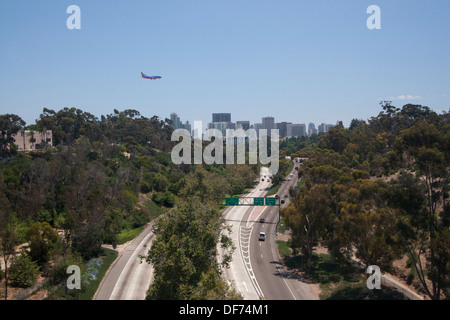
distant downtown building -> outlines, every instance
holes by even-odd
[[[323,123],[318,126],[318,131],[319,135],[321,133],[325,133],[330,129],[336,125],[331,124],[327,124]]]
[[[304,124],[292,124],[291,129],[291,136],[296,137],[305,136],[307,135],[306,130],[306,125]]]
[[[268,131],[272,129],[275,129],[275,124],[274,117],[263,117],[262,120],[262,129],[267,129]]]
[[[266,129],[269,136],[271,135],[271,129],[278,129],[279,138],[282,139],[293,137],[311,136],[315,134],[325,133],[336,125],[321,123],[316,130],[315,124],[311,122],[306,126],[306,124],[295,123],[283,121],[284,122],[275,123],[274,117],[270,116],[263,117],[261,123],[255,123],[251,124],[249,120],[242,120],[234,122],[231,121],[231,113],[212,113],[212,122],[207,124],[207,129],[216,129],[220,131],[225,138],[226,136],[226,129],[242,129],[246,131],[250,129],[254,129],[259,137],[259,129]],[[188,130],[192,135],[196,135],[192,131],[190,122],[188,120],[184,125],[176,113],[173,113],[169,116],[173,123],[173,127],[176,129],[182,128]]]
[[[276,123],[276,129],[278,129],[280,138],[283,138],[287,137],[292,136],[292,123],[290,122],[283,122],[279,123]]]
[[[179,116],[175,113],[171,113],[170,115],[170,119],[172,122],[172,126],[175,130],[178,129],[186,129],[192,136],[191,125],[188,120],[184,125],[182,122]]]
[[[213,113],[212,116],[212,122],[231,122],[231,113]]]
[[[313,123],[309,123],[308,128],[308,136],[313,136],[311,135],[317,134],[317,129],[315,128],[315,124]]]
[[[236,123],[236,127],[234,128],[238,129],[242,129],[246,131],[246,130],[250,129],[250,121],[237,121]]]
[[[172,125],[174,129],[179,129],[181,128],[181,124],[180,117],[175,113],[171,113],[170,116],[170,120],[172,121]]]
[[[223,137],[227,136],[226,135],[226,130],[229,129],[235,129],[235,124],[231,122],[231,113],[213,113],[212,116],[212,122],[207,124],[207,128],[210,129],[216,129],[220,131],[221,131]]]

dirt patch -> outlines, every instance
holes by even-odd
[[[279,233],[278,234],[276,238],[276,241],[282,241],[287,242],[290,238],[291,237],[287,234]]]
[[[409,271],[407,264],[408,257],[406,256],[401,259],[394,261],[393,265],[394,267],[394,274],[385,273],[388,277],[394,280],[405,290],[415,294],[421,296],[426,300],[429,300],[428,296],[425,295],[417,290],[420,286],[418,282],[409,284],[407,275]],[[288,269],[288,272],[302,279],[309,284],[314,293],[317,297],[321,297],[322,291],[319,284],[313,282],[305,278],[305,273],[299,269]],[[329,254],[327,246],[318,245],[313,248],[313,252],[317,254]],[[288,241],[290,237],[288,234],[279,233],[276,240],[283,241]]]

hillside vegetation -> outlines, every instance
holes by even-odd
[[[283,212],[283,216],[292,233],[290,245],[294,250],[299,249],[306,259],[306,266],[311,266],[314,246],[319,242],[327,246],[333,262],[345,270],[353,260],[357,260],[366,268],[370,265],[378,265],[383,272],[393,272],[393,261],[407,255],[410,269],[410,280],[417,282],[420,291],[431,299],[450,298],[450,208],[449,203],[450,117],[449,113],[438,114],[421,105],[406,105],[400,109],[386,104],[378,116],[366,121],[354,119],[348,129],[338,125],[319,137],[290,139],[283,144],[283,148],[291,150],[291,157],[309,158],[298,172],[303,184],[297,192],[291,189],[291,203]]]

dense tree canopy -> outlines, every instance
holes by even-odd
[[[299,147],[291,156],[309,158],[298,172],[304,183],[299,192],[293,193],[292,203],[282,212],[293,236],[290,246],[301,249],[310,264],[311,245],[320,241],[328,246],[330,252],[339,264],[345,264],[355,258],[365,266],[374,264],[386,271],[392,270],[392,262],[406,254],[412,261],[411,265],[422,287],[422,291],[432,299],[441,299],[443,293],[449,298],[449,286],[450,256],[448,252],[449,226],[450,129],[449,114],[445,112],[439,115],[427,107],[409,104],[400,109],[385,103],[382,112],[368,121],[353,119],[348,130],[339,125],[318,137],[318,143]]]

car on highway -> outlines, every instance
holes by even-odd
[[[264,223],[265,221],[264,217],[263,219],[262,217],[260,220],[260,223]]]
[[[259,241],[265,241],[266,236],[264,232],[260,232],[259,235]]]
[[[281,201],[281,204],[284,204],[285,202],[285,200],[283,198]]]

